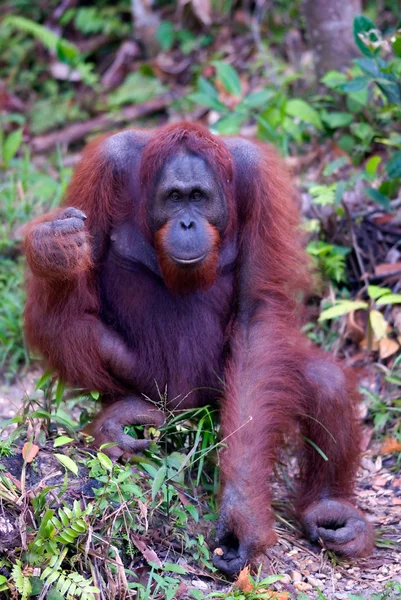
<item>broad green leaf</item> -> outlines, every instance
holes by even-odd
[[[165,52],[171,49],[174,43],[175,35],[173,22],[172,24],[170,21],[162,21],[159,26],[156,32],[155,36],[162,50]]]
[[[380,50],[378,49],[374,49],[365,44],[361,39],[366,39],[366,41],[370,41],[375,42],[379,40],[377,30],[375,24],[369,19],[363,15],[355,16],[353,27],[354,40],[356,44],[362,53],[366,56],[372,56]]]
[[[326,73],[321,80],[323,84],[332,89],[337,88],[341,85],[345,84],[348,80],[345,74],[338,71],[333,70]]]
[[[80,55],[78,48],[67,41],[63,39],[59,39],[57,42],[56,47],[57,58],[62,62],[68,65],[73,66],[79,61]]]
[[[344,196],[345,191],[347,190],[348,182],[343,180],[341,180],[337,182],[337,183],[335,191],[335,204],[338,205],[340,204]]]
[[[335,112],[324,112],[321,116],[322,121],[331,129],[335,129],[349,125],[353,122],[354,118],[352,114],[345,112],[333,111]]]
[[[221,82],[225,89],[231,94],[235,96],[241,96],[241,83],[238,75],[236,71],[232,66],[225,62],[219,61],[213,61],[212,64],[216,70],[216,75],[217,79]]]
[[[97,455],[99,462],[105,470],[110,471],[112,471],[113,467],[113,463],[109,457],[104,453],[102,452],[98,452]]]
[[[375,300],[380,297],[384,295],[392,293],[390,288],[383,288],[379,286],[371,285],[369,286],[368,287],[368,293],[369,297]]]
[[[184,484],[184,479],[185,475],[183,469],[183,465],[186,463],[187,457],[185,454],[177,452],[173,452],[167,456],[166,461],[168,469],[167,472],[169,480],[170,479],[176,483]]]
[[[118,107],[127,104],[140,104],[158,96],[166,91],[167,88],[163,85],[159,79],[149,74],[145,74],[139,70],[134,73],[130,73],[119,87],[108,95],[108,103],[110,107]]]
[[[18,129],[7,136],[4,142],[2,150],[2,157],[5,164],[7,165],[17,152],[21,144],[22,140],[22,135],[23,131],[22,129]]]
[[[54,456],[59,460],[62,465],[76,475],[78,475],[78,467],[76,463],[69,457],[62,454],[59,454],[55,453]]]
[[[286,114],[295,118],[298,118],[302,121],[309,123],[315,127],[320,130],[323,128],[321,120],[318,112],[308,103],[301,99],[292,99],[287,101],[285,108]]]
[[[242,104],[250,108],[257,108],[267,104],[275,94],[274,90],[266,89],[258,92],[251,93],[243,100]]]
[[[197,88],[198,86],[198,91],[205,94],[210,97],[218,98],[218,92],[214,86],[210,81],[203,77],[200,77],[198,81]]]
[[[167,470],[166,465],[162,465],[157,472],[154,479],[152,486],[152,500],[154,500],[156,496],[157,493],[165,481],[166,477]]]
[[[399,33],[397,33],[394,37],[392,42],[392,46],[394,53],[397,57],[401,57],[401,34]]]
[[[371,310],[369,317],[371,326],[377,341],[380,341],[386,334],[388,324],[383,314],[376,310]]]
[[[167,562],[163,564],[163,570],[172,572],[184,575],[184,574],[188,573],[186,569],[180,565],[173,563],[169,563]]]
[[[329,308],[322,311],[318,320],[322,321],[339,317],[350,313],[356,310],[361,309],[368,309],[368,303],[363,301],[358,301],[342,300],[332,307]]]
[[[284,577],[284,575],[273,575],[269,576],[260,581],[259,585],[262,586],[269,586],[278,581],[282,580]]]
[[[388,162],[386,166],[386,169],[389,176],[393,179],[400,178],[401,176],[401,150],[394,154]]]
[[[74,441],[73,438],[71,438],[67,436],[60,436],[54,440],[54,448],[56,448],[62,446],[71,442]]]
[[[370,158],[367,162],[365,166],[365,168],[366,172],[370,175],[372,175],[376,174],[377,169],[382,160],[380,156],[376,155]]]
[[[227,107],[221,102],[213,95],[208,95],[203,92],[197,92],[188,95],[188,99],[195,103],[205,106],[214,110],[219,113],[227,111]]]
[[[352,123],[351,128],[352,133],[361,140],[365,141],[369,141],[374,137],[375,131],[370,124],[361,122],[357,123]]]
[[[191,504],[187,505],[184,507],[194,520],[196,522],[200,521],[199,520],[199,515],[198,511],[195,506],[194,506]]]
[[[388,197],[380,192],[379,190],[372,188],[365,188],[363,191],[365,195],[369,196],[372,199],[377,203],[379,204],[388,211],[390,211],[391,207],[391,205]]]
[[[212,129],[223,135],[231,135],[239,133],[241,124],[243,123],[246,118],[246,115],[234,113],[229,115],[218,120],[212,127]]]
[[[278,141],[279,137],[278,133],[272,125],[262,116],[257,116],[258,128],[258,135],[260,139],[274,143]]]
[[[387,294],[377,299],[376,303],[377,305],[396,304],[400,304],[401,302],[401,294]]]
[[[350,80],[345,83],[338,86],[338,89],[344,92],[349,93],[353,93],[358,92],[366,88],[371,80],[369,77],[364,76],[360,76]]]
[[[390,104],[397,104],[401,103],[401,94],[399,82],[393,74],[386,72],[389,67],[389,63],[377,55],[374,59],[370,58],[363,58],[354,60],[354,63],[358,65],[364,72],[371,76],[385,96]]]

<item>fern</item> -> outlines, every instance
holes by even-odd
[[[73,544],[77,538],[87,532],[87,523],[82,519],[90,513],[93,505],[89,505],[85,511],[82,510],[78,501],[74,501],[73,510],[69,509],[68,507],[60,508],[58,511],[58,516],[53,516],[51,522],[58,532],[54,540],[63,544]]]
[[[29,577],[25,576],[22,569],[21,562],[22,561],[16,560],[16,562],[13,566],[11,574],[14,584],[16,588],[20,595],[20,600],[27,600],[31,594],[32,590],[31,583]]]
[[[13,15],[9,15],[4,18],[3,24],[22,31],[31,35],[38,40],[47,48],[51,51],[57,53],[59,59],[67,64],[74,65],[78,62],[79,56],[79,51],[77,47],[66,40],[60,37],[46,27],[24,17]]]
[[[43,556],[43,550],[51,555],[59,553],[59,546],[70,546],[75,544],[78,538],[87,532],[88,527],[85,518],[91,514],[94,505],[89,504],[85,510],[82,510],[78,501],[74,501],[73,508],[71,509],[67,507],[60,508],[57,512],[52,509],[47,509],[43,517],[36,537],[30,549],[41,556]]]

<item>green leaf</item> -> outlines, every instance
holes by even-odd
[[[269,89],[265,89],[258,92],[251,93],[244,99],[242,104],[250,108],[257,108],[262,107],[268,103],[274,95],[276,93]]]
[[[56,408],[58,409],[60,406],[63,397],[65,386],[64,382],[60,379],[59,378],[57,385],[55,397]]]
[[[362,38],[368,41],[378,41],[379,38],[376,32],[377,30],[375,24],[369,19],[363,15],[360,15],[355,17],[353,25],[353,30],[354,40],[356,44],[362,53],[366,56],[371,56],[380,51],[379,49],[373,50],[375,49],[371,48],[364,43],[361,38]]]
[[[196,92],[188,95],[188,99],[195,103],[205,106],[212,109],[219,113],[227,111],[227,107],[214,96],[208,95],[202,92]]]
[[[401,104],[401,93],[398,79],[392,73],[386,72],[389,68],[389,64],[385,60],[378,56],[374,59],[370,58],[363,58],[354,60],[354,63],[358,65],[363,71],[370,75],[387,99],[390,104]]]
[[[387,294],[377,299],[376,303],[377,305],[396,304],[400,304],[401,302],[401,294]]]
[[[342,156],[332,161],[326,165],[323,171],[323,175],[325,176],[329,176],[336,172],[336,171],[340,169],[347,164],[349,164],[349,160],[347,156]]]
[[[321,120],[318,111],[309,104],[303,100],[299,99],[291,99],[287,101],[285,108],[286,114],[293,117],[310,124],[320,130],[323,128]]]
[[[260,581],[259,584],[261,586],[269,586],[278,581],[282,580],[284,577],[284,575],[273,575],[269,576]]]
[[[345,191],[346,191],[348,186],[348,182],[343,180],[341,180],[337,182],[337,183],[335,191],[335,204],[338,205],[340,204],[344,196]]]
[[[365,195],[369,197],[388,211],[392,210],[391,209],[391,205],[388,197],[380,192],[379,190],[372,188],[365,188],[363,191]]]
[[[79,61],[80,55],[77,47],[71,44],[67,41],[63,39],[59,39],[57,42],[56,47],[57,58],[62,62],[67,64],[73,66]]]
[[[262,116],[257,116],[258,128],[258,137],[263,140],[275,143],[277,143],[279,139],[279,134],[271,124]]]
[[[327,320],[343,316],[352,312],[359,309],[368,309],[368,303],[363,301],[358,301],[342,300],[335,305],[329,308],[322,311],[318,320],[321,321]]]
[[[212,97],[218,99],[218,91],[210,81],[203,77],[200,77],[198,81],[197,87],[199,92],[205,94],[210,97]]]
[[[43,388],[45,384],[47,384],[51,379],[53,375],[52,371],[50,370],[46,370],[39,380],[36,385],[35,390],[36,391]]]
[[[352,123],[351,128],[352,133],[358,138],[363,141],[369,142],[375,135],[375,131],[370,124],[362,122],[358,122],[356,123]]]
[[[163,570],[180,574],[185,575],[183,574],[187,574],[187,570],[183,567],[179,565],[174,563],[169,563],[167,562],[163,564]]]
[[[140,104],[158,96],[166,91],[166,87],[155,77],[137,70],[135,73],[130,73],[118,88],[108,95],[108,103],[110,107],[118,107],[127,104]]]
[[[60,436],[54,440],[54,448],[56,448],[62,446],[71,442],[74,441],[73,438],[71,438],[67,436]]]
[[[99,462],[104,469],[108,471],[112,471],[113,467],[113,463],[109,457],[105,454],[102,452],[98,452],[97,455]]]
[[[400,178],[401,176],[401,150],[394,154],[388,162],[386,166],[386,169],[389,176],[393,179]]]
[[[195,506],[194,506],[191,504],[187,505],[184,507],[194,520],[196,522],[200,521],[199,520],[199,515],[198,511]]]
[[[46,511],[40,522],[40,524],[37,532],[36,539],[44,538],[48,537],[47,534],[47,529],[48,525],[56,512],[52,509],[46,509]],[[53,526],[50,527],[53,528]]]
[[[152,486],[152,500],[154,500],[157,493],[163,484],[166,478],[166,476],[167,470],[166,465],[162,465],[157,472],[154,479]]]
[[[73,474],[78,475],[78,467],[76,463],[69,457],[62,454],[59,454],[55,453],[54,456],[59,460],[62,465],[73,473]]]
[[[348,80],[345,74],[338,71],[333,70],[326,73],[321,80],[323,84],[332,89],[338,88],[341,85],[345,84]]]
[[[161,48],[165,52],[171,50],[174,43],[175,38],[174,25],[169,21],[162,21],[159,26],[156,32],[155,36]]]
[[[383,314],[376,310],[371,310],[369,316],[370,324],[374,333],[374,335],[377,341],[380,341],[386,334],[388,324]]]
[[[218,120],[211,128],[221,134],[226,135],[231,135],[239,133],[241,124],[243,123],[246,118],[246,115],[234,113],[229,115]]]
[[[392,46],[394,53],[397,57],[401,57],[401,36],[398,32],[395,36],[393,41],[392,42]]]
[[[383,288],[379,286],[371,285],[369,286],[368,287],[368,293],[369,297],[375,300],[382,296],[392,293],[390,288]]]
[[[366,172],[370,175],[375,175],[377,171],[377,169],[382,160],[380,156],[376,155],[370,158],[367,162],[365,166],[365,168]]]
[[[2,158],[6,166],[17,152],[21,144],[23,131],[22,129],[18,129],[7,136],[4,142],[2,150]]]
[[[338,88],[340,90],[347,93],[353,93],[358,92],[366,88],[371,80],[369,77],[363,76],[359,76],[352,79],[343,84],[339,85]]]
[[[352,114],[345,112],[336,111],[332,112],[326,112],[322,113],[321,118],[322,120],[329,128],[334,129],[350,125],[354,121],[354,117]]]
[[[227,63],[220,61],[213,61],[212,64],[216,70],[216,75],[217,79],[221,82],[225,89],[231,94],[235,96],[241,96],[241,83],[238,75],[236,71],[232,66]]]
[[[100,396],[100,393],[97,391],[92,391],[91,390],[90,395],[93,399],[98,400]]]

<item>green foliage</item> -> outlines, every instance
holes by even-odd
[[[25,17],[10,14],[6,16],[2,23],[2,27],[5,32],[5,36],[9,30],[9,37],[11,38],[13,30],[17,29],[26,34],[32,36],[53,54],[56,56],[59,61],[66,64],[71,68],[79,72],[84,82],[89,85],[94,85],[97,81],[97,77],[92,70],[92,66],[84,61],[78,49],[75,45],[59,36],[48,28]]]
[[[57,179],[36,168],[32,162],[29,151],[22,145],[16,148],[20,138],[11,133],[6,135],[4,131],[10,122],[19,124],[19,115],[9,115],[0,124],[0,146],[3,150],[3,165],[5,160],[4,153],[4,146],[10,138],[15,141],[9,144],[6,154],[7,168],[0,181],[0,294],[2,301],[0,305],[0,369],[8,380],[15,376],[21,364],[27,363],[28,358],[22,335],[22,316],[25,299],[24,282],[24,262],[21,256],[21,228],[29,219],[50,209],[59,203],[67,184],[71,171],[59,165]],[[20,132],[19,126],[15,131]]]
[[[326,242],[320,240],[311,242],[307,245],[307,250],[310,255],[316,259],[316,265],[324,274],[328,278],[336,282],[337,284],[346,282],[346,257],[351,252],[350,248],[340,246],[326,243]]]
[[[165,92],[166,89],[157,78],[148,73],[137,72],[128,75],[123,84],[108,96],[108,100],[109,106],[114,108],[126,104],[138,104],[143,103]]]
[[[181,51],[183,55],[188,55],[197,49],[207,46],[212,42],[212,37],[210,34],[200,35],[195,35],[187,29],[178,28],[170,21],[162,21],[159,26],[156,32],[156,37],[161,49],[165,52],[171,51],[173,47],[177,45]]]
[[[11,15],[7,15],[3,22],[3,26],[8,26],[12,28],[21,30],[26,33],[31,35],[41,42],[46,48],[55,53],[61,61],[71,65],[75,65],[79,56],[79,52],[75,45],[63,39],[46,27],[22,16]]]
[[[27,600],[31,594],[32,588],[29,577],[28,577],[23,573],[21,561],[18,560],[14,563],[11,574],[13,582],[16,588],[20,595],[20,600]]]
[[[92,578],[86,579],[80,574],[76,572],[67,573],[61,569],[61,565],[67,553],[67,550],[63,550],[60,555],[54,555],[50,560],[49,566],[42,573],[41,578],[47,586],[52,586],[52,590],[58,592],[61,598],[65,598],[68,600],[78,599],[76,600],[95,600],[95,594],[100,593],[99,589],[93,585]],[[53,598],[58,598],[53,593]]]

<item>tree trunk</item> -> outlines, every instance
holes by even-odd
[[[359,54],[353,38],[353,24],[354,16],[362,13],[361,0],[303,0],[302,8],[306,23],[306,28],[310,46],[313,52],[316,74],[320,79],[328,70],[344,70],[349,64],[351,59]]]

